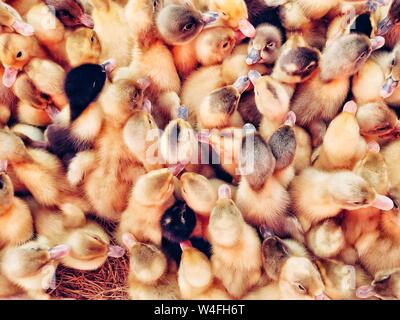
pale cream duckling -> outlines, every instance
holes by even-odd
[[[49,295],[45,291],[54,285],[54,278],[59,261],[69,253],[69,247],[65,245],[61,245],[56,247],[51,248],[46,238],[41,237],[36,240],[28,242],[23,245],[15,247],[9,247],[1,252],[1,272],[10,282],[20,288],[27,293],[29,297],[33,299],[44,300],[50,299]]]
[[[21,244],[31,239],[33,235],[33,222],[31,213],[26,203],[21,199],[15,196],[12,182],[8,175],[2,171],[0,174],[0,223],[2,231],[0,235],[0,247],[9,246],[9,245],[13,246]],[[5,166],[5,162],[2,162],[2,166]],[[3,171],[6,168],[2,168]]]
[[[182,248],[182,255],[178,273],[178,282],[182,298],[189,300],[229,300],[231,299],[228,293],[221,283],[216,279],[214,277],[211,264],[206,255],[194,248],[187,246],[181,244]]]
[[[140,177],[133,188],[127,209],[122,214],[121,221],[116,234],[117,239],[121,244],[124,233],[131,233],[138,241],[145,242],[150,242],[158,246],[161,246],[162,234],[160,220],[165,211],[174,204],[175,200],[174,194],[175,188],[175,178],[182,170],[184,166],[179,165],[169,168],[154,170]]]
[[[367,299],[373,297],[384,300],[396,300],[400,299],[400,270],[397,268],[378,272],[370,285],[360,286],[362,287],[357,288],[357,297],[361,299]]]
[[[51,246],[55,246],[61,244],[67,244],[70,248],[69,255],[60,260],[62,264],[69,268],[88,271],[95,270],[101,267],[106,261],[108,257],[120,257],[124,254],[124,250],[119,247],[110,245],[110,238],[101,226],[95,222],[87,220],[83,211],[73,205],[67,204],[61,206],[61,211],[56,211],[37,205],[34,201],[30,201],[30,205],[32,209],[35,222],[35,227],[38,234],[47,238]]]
[[[98,38],[96,33],[92,29],[86,28],[79,28],[74,31],[70,33],[66,39],[65,45],[66,55],[68,62],[71,67],[75,67],[80,65],[84,63],[98,63],[102,49]]]
[[[133,185],[140,175],[145,174],[145,169],[138,159],[130,151],[124,140],[124,127],[132,116],[139,111],[143,104],[145,91],[148,85],[146,79],[132,80],[120,80],[111,83],[105,88],[99,100],[103,116],[103,124],[95,142],[94,149],[80,153],[72,161],[69,166],[68,179],[74,186],[82,183],[88,200],[94,208],[97,215],[103,218],[115,221],[119,220],[128,203],[129,194]],[[114,186],[111,194],[110,186]]]
[[[293,209],[301,223],[304,231],[308,232],[311,227],[328,218],[336,217],[343,209],[354,210],[369,207],[375,207],[384,210],[391,210],[393,207],[393,201],[387,197],[379,194],[365,180],[355,173],[348,171],[325,172],[314,168],[309,168],[304,170],[301,174],[294,179],[291,185],[290,190],[293,202]]]
[[[298,119],[298,125],[309,127],[314,139],[314,146],[318,146],[321,140],[317,135],[321,135],[318,127],[332,120],[337,114],[340,108],[344,103],[350,88],[350,77],[356,73],[363,65],[366,62],[372,51],[382,47],[384,43],[383,38],[379,37],[374,39],[370,39],[365,36],[357,34],[349,34],[341,37],[335,40],[323,51],[318,72],[314,74],[310,80],[301,84],[297,87],[291,102],[291,110],[295,112]],[[322,104],[325,108],[320,108]]]
[[[356,116],[358,106],[354,101],[350,101],[343,106],[343,111],[335,118],[331,122],[328,127],[321,146],[317,152],[318,156],[314,157],[314,167],[325,171],[331,171],[343,169],[352,170],[357,162],[361,160],[365,155],[367,151],[367,143],[361,135],[360,128]]]
[[[355,98],[359,103],[379,102],[384,99],[390,106],[400,106],[399,93],[400,92],[397,88],[400,80],[400,45],[398,45],[390,52],[384,51],[380,51],[373,54],[361,70],[357,73],[353,79],[352,91]]]
[[[219,199],[211,214],[208,230],[212,247],[212,253],[211,260],[213,272],[216,278],[220,280],[231,296],[235,298],[240,298],[260,281],[262,264],[261,257],[261,243],[255,230],[244,221],[242,214],[231,199],[231,195],[230,188],[226,185],[219,188]]]
[[[7,160],[9,167],[8,171],[16,191],[19,192],[30,192],[39,203],[45,206],[59,206],[66,202],[74,204],[83,210],[88,211],[88,205],[84,199],[77,196],[77,191],[70,186],[65,176],[65,172],[61,161],[55,156],[44,150],[25,147],[22,140],[9,129],[2,129],[0,132],[0,139],[1,143],[0,158]]]
[[[298,243],[292,240],[282,240],[276,237],[269,237],[263,242],[262,251],[264,267],[266,273],[272,282],[262,287],[256,289],[245,296],[245,299],[252,300],[324,300],[328,299],[324,292],[325,288],[318,270],[311,260],[309,255],[304,247]]]
[[[130,267],[128,279],[128,293],[131,300],[179,300],[180,296],[176,272],[169,270],[168,261],[166,257],[158,247],[152,244],[144,243],[137,241],[133,235],[127,233],[123,235],[123,242],[129,252],[130,258]]]

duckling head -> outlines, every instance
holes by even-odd
[[[24,36],[31,36],[35,33],[33,27],[29,24],[24,22],[20,14],[11,5],[1,2],[0,5],[1,18],[0,25],[12,30]]]
[[[163,237],[172,242],[177,243],[189,240],[195,228],[196,224],[196,216],[194,212],[185,202],[177,201],[173,206],[166,210],[164,214],[161,219],[161,226]]]
[[[289,257],[289,249],[285,243],[282,240],[275,236],[269,236],[263,241],[262,248],[262,253],[263,267],[266,273],[270,279],[274,280],[278,280],[280,271],[284,263]]]
[[[386,80],[382,88],[381,92],[381,96],[384,98],[390,97],[398,87],[400,83],[400,44],[398,44],[395,48],[393,54],[393,58],[391,62],[391,71]]]
[[[275,65],[274,71],[275,78],[285,83],[300,83],[309,79],[318,68],[320,61],[320,52],[316,49],[308,46],[300,36],[293,36],[284,44]]]
[[[180,45],[185,44],[197,37],[206,25],[216,21],[218,17],[218,14],[202,13],[198,11],[191,6],[183,5],[170,4],[161,9],[156,18],[156,26],[163,40],[170,45]]]
[[[172,164],[181,163],[186,164],[191,162],[192,160],[196,160],[198,155],[198,143],[196,138],[195,133],[191,125],[184,119],[179,118],[170,122],[165,129],[165,130],[161,137],[160,144],[160,151],[163,158],[167,163]]]
[[[147,206],[162,205],[166,203],[173,198],[174,188],[174,174],[171,169],[167,168],[163,168],[165,169],[154,170],[140,177],[137,182],[133,190],[134,196],[137,202],[138,202],[142,205]]]
[[[201,290],[205,289],[211,285],[213,279],[213,275],[210,262],[205,254],[196,249],[192,247],[182,247],[182,255],[178,273],[178,281],[181,288],[184,289],[188,285],[193,289]]]
[[[124,124],[135,111],[142,108],[144,101],[144,94],[149,85],[149,80],[144,78],[139,80],[127,79],[120,79],[107,85],[103,93],[100,98],[103,111],[106,117],[112,121],[114,120]]]
[[[91,16],[85,13],[82,4],[77,0],[45,0],[46,4],[53,7],[55,9],[57,18],[67,27],[73,27],[84,26],[88,28],[93,28],[94,24],[93,20]]]
[[[218,198],[215,190],[209,180],[205,177],[201,175],[194,173],[187,172],[182,175],[180,180],[182,185],[182,197],[191,208],[197,213],[207,215],[211,212],[215,205]]]
[[[46,239],[40,238],[39,239],[28,242],[20,246],[8,248],[4,253],[3,260],[5,273],[19,278],[33,277],[39,275],[47,276],[46,268],[56,266],[59,260],[60,260],[69,254],[70,248],[64,244],[50,249]]]
[[[377,273],[374,280],[371,285],[363,286],[357,289],[356,293],[357,297],[364,299],[372,297],[378,297],[382,299],[400,299],[400,269],[392,269],[388,270],[381,271]]]
[[[377,194],[373,187],[364,179],[358,175],[351,172],[343,171],[333,174],[329,184],[329,191],[332,198],[341,208],[349,210],[354,210],[367,207],[374,207],[386,211],[391,210],[394,205],[392,200],[385,196]]]
[[[4,172],[0,172],[0,215],[3,213],[7,212],[11,207],[13,203],[14,199],[14,190],[12,182],[9,176]]]
[[[219,188],[219,199],[216,204],[211,213],[208,229],[212,241],[218,245],[227,247],[234,246],[239,240],[243,230],[243,227],[245,223],[242,214],[237,207],[231,198],[231,191],[229,186],[224,185]]]
[[[275,169],[276,160],[269,145],[265,142],[261,136],[253,133],[245,136],[242,142],[242,146],[240,154],[240,162],[239,160],[240,171],[243,177],[254,191],[258,191],[262,189],[266,182],[272,175]]]
[[[196,50],[199,63],[204,66],[208,66],[217,64],[221,63],[225,58],[231,54],[236,44],[236,39],[235,32],[231,28],[223,27],[216,27],[203,30],[196,39]]]
[[[203,100],[200,110],[199,117],[204,128],[212,129],[213,128],[223,128],[229,126],[231,117],[237,109],[240,99],[242,93],[247,89],[250,84],[249,78],[246,76],[242,76],[232,85],[223,87],[212,92]]]
[[[35,41],[33,37],[27,37],[17,34],[9,33],[4,34],[0,35],[0,60],[2,65],[4,66],[3,83],[8,88],[12,87],[15,82],[17,78],[18,74],[32,58],[32,53],[34,49],[35,45]]]
[[[372,138],[377,138],[388,134],[396,128],[398,121],[396,113],[391,109],[383,102],[374,102],[368,103],[359,107],[356,116],[360,129],[360,133],[364,136]]]
[[[378,37],[370,39],[364,35],[358,34],[348,34],[340,37],[331,42],[323,51],[320,64],[320,76],[322,81],[329,82],[337,78],[350,77],[357,73],[371,55],[372,51],[379,49],[384,45],[384,38]]]
[[[94,30],[86,28],[78,28],[72,32],[68,37],[66,43],[66,49],[67,55],[70,65],[74,67],[86,63],[97,63],[100,56],[101,51],[101,47],[100,42]]]
[[[378,30],[377,35],[382,36],[388,33],[396,24],[400,23],[400,1],[395,0],[393,1],[392,2],[391,7],[389,11],[387,16],[382,20],[379,22],[378,26]]]
[[[9,162],[22,162],[30,159],[30,157],[22,140],[22,139],[10,130],[6,128],[0,130],[0,158]]]
[[[324,294],[325,287],[320,274],[316,267],[308,258],[300,257],[291,257],[287,259],[282,267],[279,278],[279,286],[284,295],[288,295],[288,297],[295,298],[301,300],[309,300],[313,299],[320,300],[330,299]]]
[[[94,223],[90,223],[84,228],[78,229],[71,232],[67,242],[71,249],[70,254],[63,259],[63,264],[71,268],[79,270],[95,270],[102,266],[108,258],[109,250],[109,244],[110,240],[109,237],[101,227]]]
[[[267,24],[262,24],[257,27],[255,37],[251,39],[248,47],[248,55],[246,61],[247,64],[252,65],[259,63],[273,64],[278,57],[280,49],[282,45],[282,36],[281,31],[277,28],[271,25]]]
[[[123,237],[124,244],[128,249],[130,253],[130,271],[136,279],[144,283],[150,284],[157,281],[167,272],[168,264],[167,258],[159,248],[151,244],[141,243],[136,241],[131,234],[125,234]]]

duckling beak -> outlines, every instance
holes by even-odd
[[[361,299],[366,299],[372,297],[376,295],[376,293],[372,285],[366,285],[359,287],[356,291],[356,296]]]
[[[185,169],[185,165],[181,163],[179,163],[173,166],[169,167],[170,172],[175,176],[177,176]]]
[[[252,48],[246,59],[246,64],[251,65],[253,65],[261,61],[261,50],[258,50],[254,48]]]
[[[142,104],[143,111],[149,112],[147,113],[151,114],[152,110],[152,104],[150,100],[146,98],[145,100],[144,98],[143,105]]]
[[[182,242],[181,241],[180,246],[182,250],[183,251],[188,248],[191,248],[192,246],[191,242],[189,240],[187,241]]]
[[[16,69],[11,67],[5,67],[3,77],[3,85],[8,88],[11,88],[14,84],[16,81],[19,72],[20,71]]]
[[[386,34],[387,34],[394,25],[394,24],[393,20],[389,17],[387,17],[380,22],[379,21],[377,34],[378,36],[382,36]]]
[[[385,45],[385,38],[382,37],[382,36],[378,36],[374,38],[373,37],[370,41],[371,43],[371,47],[372,51],[375,51],[381,48]]]
[[[239,92],[241,94],[245,92],[248,88],[250,85],[250,80],[248,76],[240,76],[233,85]]]
[[[380,147],[379,143],[378,143],[375,141],[370,141],[367,146],[369,152],[375,153],[379,153],[380,151]]]
[[[11,27],[18,33],[24,36],[31,36],[34,34],[34,30],[33,26],[29,24],[22,21],[15,21],[12,25]]]
[[[85,26],[91,29],[95,28],[94,27],[94,22],[91,16],[87,14],[82,14],[79,18],[80,22]]]
[[[249,79],[253,85],[254,86],[255,86],[258,79],[261,78],[261,74],[256,70],[250,70],[248,74]]]
[[[381,94],[380,92],[382,98],[387,98],[391,96],[399,85],[400,83],[399,81],[395,81],[391,75],[385,82],[381,90]]]
[[[219,200],[224,199],[232,199],[232,193],[231,189],[228,185],[224,184],[220,186],[218,190],[218,196]]]
[[[206,26],[215,22],[219,20],[220,18],[220,16],[218,12],[210,11],[202,14],[202,20]]]
[[[332,300],[324,293],[320,293],[322,294],[319,294],[315,296],[315,300]]]
[[[62,244],[62,245],[57,246],[52,248],[48,250],[51,259],[54,260],[59,260],[65,257],[69,254],[71,250],[70,246]]]
[[[296,114],[292,111],[290,111],[287,116],[284,125],[292,127],[294,127],[296,123],[297,119]]]
[[[108,247],[108,257],[116,258],[120,258],[124,256],[125,255],[125,251],[122,247],[118,246],[110,245]]]
[[[7,160],[0,160],[0,172],[3,173],[7,172],[8,162]]]
[[[394,207],[394,205],[393,200],[386,196],[381,195],[377,195],[374,201],[370,206],[384,211],[389,211],[393,209]]]
[[[101,64],[101,65],[104,71],[108,74],[110,74],[116,67],[116,60],[114,59],[110,59],[105,61]]]
[[[256,31],[253,25],[246,19],[241,19],[239,22],[239,29],[241,33],[247,37],[252,38],[254,38],[256,34]]]

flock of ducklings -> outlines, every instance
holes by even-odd
[[[2,80],[0,90],[0,297],[47,299],[58,264],[78,270],[97,270],[110,258],[119,259],[126,253],[131,261],[127,286],[130,299],[400,299],[400,126],[396,108],[400,107],[400,0],[392,0],[82,0],[12,0],[0,2],[0,55]],[[114,239],[120,246],[113,245],[109,235],[92,216],[115,224]],[[218,164],[195,162],[202,150],[219,159]],[[252,157],[252,171],[244,170]],[[246,152],[251,143],[253,156]]]

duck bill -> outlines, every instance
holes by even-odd
[[[248,76],[241,76],[241,77],[237,79],[235,83],[233,85],[239,92],[241,94],[245,92],[249,87],[251,82]]]
[[[29,24],[22,21],[15,21],[12,25],[11,27],[18,33],[24,36],[31,36],[34,34],[34,30],[33,26]]]
[[[119,246],[109,245],[108,248],[108,257],[117,258],[122,258],[125,254],[125,249]]]
[[[0,173],[8,172],[7,171],[8,165],[8,161],[6,160],[0,160]]]
[[[229,185],[223,184],[225,185],[221,185],[218,190],[218,198],[221,199],[232,199],[232,193],[231,189]]]
[[[94,22],[91,16],[87,14],[84,14],[79,17],[79,21],[86,27],[92,29],[94,28]]]
[[[171,173],[172,174],[177,177],[185,168],[185,165],[181,163],[179,163],[170,167],[169,168],[169,169]]]
[[[246,19],[241,19],[239,22],[239,31],[246,37],[250,38],[254,38],[256,34],[256,30],[252,24]]]
[[[396,90],[400,83],[399,81],[395,81],[392,77],[389,77],[385,82],[381,90],[381,97],[386,98],[390,97],[394,92]]]
[[[14,84],[16,82],[19,71],[17,69],[9,67],[5,67],[3,77],[3,85],[8,88],[11,88]]]
[[[261,50],[258,50],[254,48],[252,48],[248,55],[246,59],[246,64],[249,65],[253,65],[259,63],[261,60]]]
[[[210,11],[202,14],[202,21],[203,21],[205,26],[209,25],[216,22],[220,19],[220,16],[218,12]]]
[[[377,35],[380,36],[386,35],[391,29],[394,25],[394,24],[393,20],[389,17],[387,17],[381,21],[378,25],[378,28]]]
[[[191,242],[189,240],[187,241],[181,242],[180,245],[182,251],[183,251],[188,248],[191,248],[192,246]]]
[[[389,211],[393,209],[394,207],[394,205],[393,200],[388,197],[381,195],[377,195],[374,201],[370,206],[384,211]]]
[[[373,287],[374,286],[368,285],[360,287],[356,290],[356,296],[361,299],[365,299],[373,297],[377,294],[376,293]]]
[[[59,260],[69,255],[71,249],[70,246],[66,245],[59,245],[48,250],[51,259],[54,260]]]
[[[254,86],[255,86],[258,79],[262,77],[262,75],[256,70],[250,70],[248,74],[249,79],[253,85]]]
[[[114,59],[111,59],[104,61],[101,65],[103,69],[107,74],[111,74],[112,72],[116,67],[116,60]]]
[[[375,51],[381,48],[385,45],[385,38],[382,37],[382,36],[378,36],[374,38],[373,37],[370,41],[371,43],[371,47],[372,51]]]

